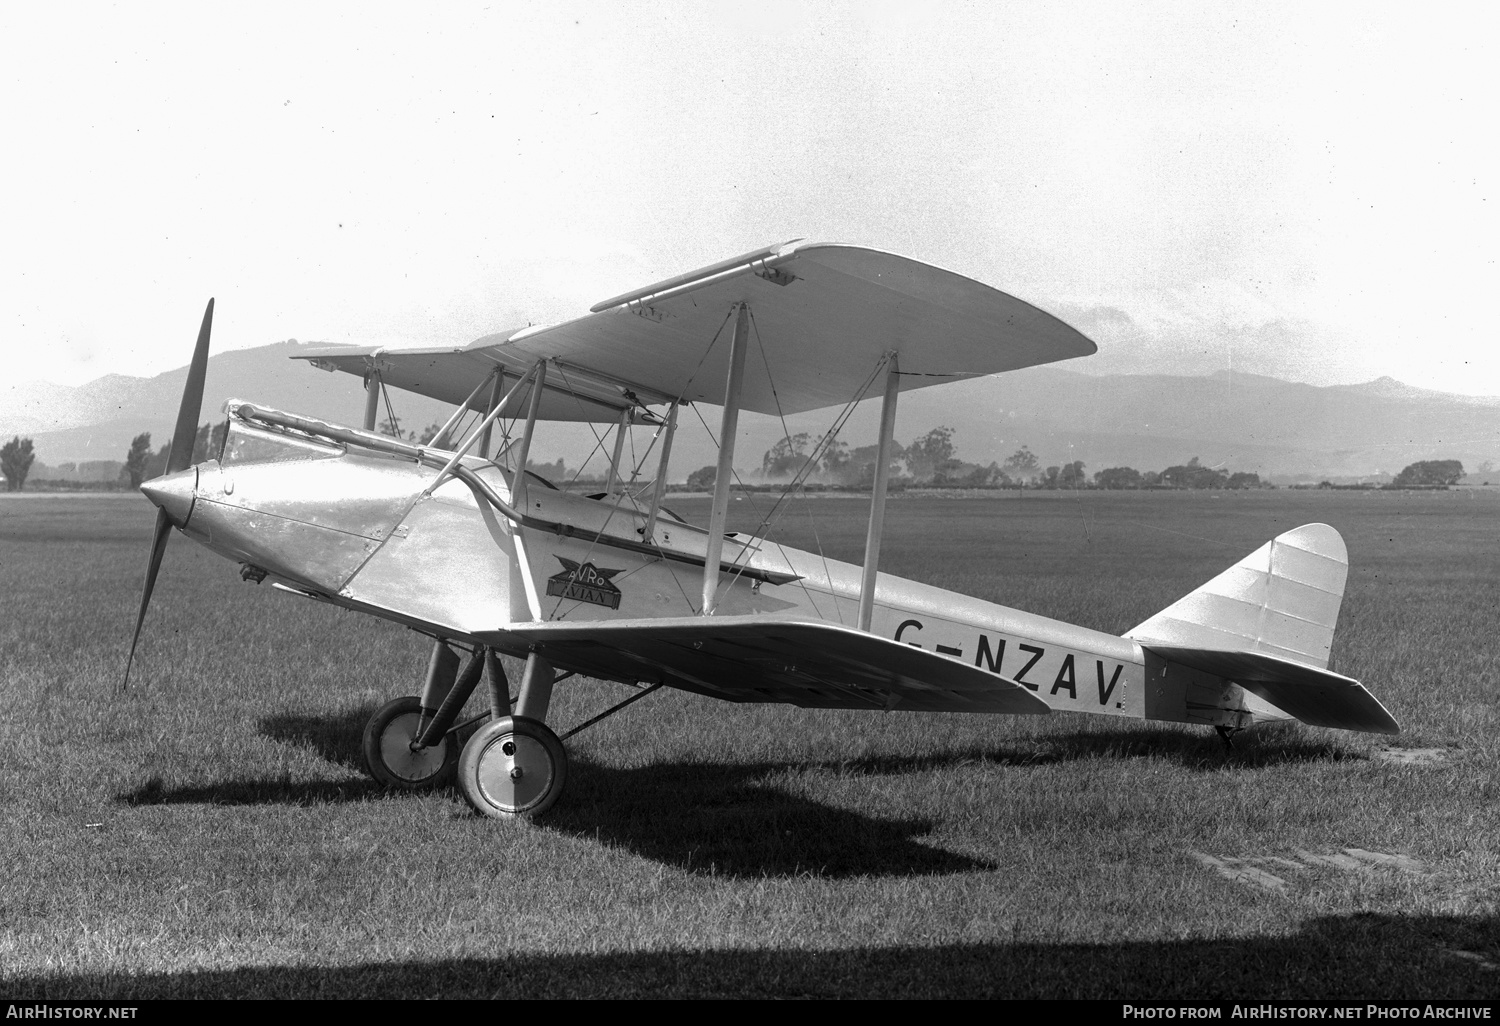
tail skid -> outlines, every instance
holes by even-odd
[[[1338,532],[1326,524],[1310,524],[1280,535],[1214,578],[1125,634],[1163,660],[1228,680],[1300,721],[1311,725],[1387,734],[1399,733],[1399,724],[1359,682],[1326,669],[1347,576],[1347,550]]]

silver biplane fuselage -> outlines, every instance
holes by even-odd
[[[437,639],[422,695],[394,701],[371,718],[363,745],[373,775],[391,786],[417,789],[457,777],[473,807],[498,818],[544,812],[561,792],[567,765],[560,740],[545,725],[554,683],[574,672],[652,690],[664,685],[738,702],[784,702],[806,707],[1041,714],[1054,710],[1210,725],[1225,734],[1271,718],[1394,733],[1395,721],[1359,684],[1325,669],[1348,566],[1342,542],[1331,528],[1314,524],[1283,535],[1121,638],[876,572],[897,392],[941,379],[1022,366],[1092,351],[1092,344],[1046,314],[967,279],[872,251],[790,245],[749,254],[599,306],[625,320],[589,319],[433,356],[413,350],[408,387],[438,395],[437,374],[480,351],[494,362],[459,407],[486,413],[462,443],[449,442],[447,425],[433,446],[418,446],[371,432],[382,367],[398,378],[404,365],[374,353],[330,354],[331,367],[365,372],[371,398],[363,431],[233,400],[220,456],[142,486],[160,511],[142,618],[168,524],[288,591],[407,624]],[[737,422],[756,302],[768,328],[806,327],[806,335],[867,359],[867,366],[826,372],[807,359],[805,338],[776,350],[758,338],[768,377],[774,358],[802,366],[798,387],[772,381],[755,402],[815,406],[862,378],[859,395],[884,375],[885,393],[864,567],[838,562],[762,538],[724,532]],[[602,497],[572,494],[506,467],[523,467],[548,389],[562,389],[587,419],[618,419],[611,487]],[[660,505],[678,404],[696,399],[722,404],[720,465],[707,529],[681,522]],[[646,501],[625,487],[619,472],[621,442],[630,424],[654,423],[663,446],[655,490]],[[734,322],[727,347],[704,349],[696,367],[650,349],[708,333],[704,309],[714,296],[728,297],[720,330]],[[484,674],[490,679],[488,723],[464,743],[458,714]],[[492,424],[525,406],[525,427],[503,461],[486,458]],[[902,350],[882,339],[917,334],[924,324],[943,344]],[[496,652],[527,661],[515,699]],[[928,353],[973,370],[939,374],[919,362]],[[712,353],[723,384],[706,390],[698,371]],[[641,417],[652,382],[668,414]],[[1012,346],[996,355],[980,345],[987,330]],[[185,396],[178,437],[197,420]],[[630,345],[637,345],[637,378],[626,379]],[[505,363],[518,348],[530,363]],[[516,384],[501,397],[508,368]],[[843,319],[821,318],[822,303]],[[208,316],[198,346],[206,354]]]
[[[704,528],[658,516],[652,545],[644,542],[650,514],[619,494],[592,499],[531,480],[519,504],[510,472],[473,456],[464,462],[482,490],[454,476],[426,495],[435,475],[432,467],[399,452],[408,446],[388,439],[343,429],[347,445],[268,430],[265,420],[285,414],[234,403],[223,457],[142,486],[195,541],[304,593],[470,644],[485,644],[521,658],[544,644],[512,629],[528,623],[594,623],[696,617],[708,539]],[[1055,709],[1244,726],[1254,719],[1249,709],[1169,710],[1159,698],[1147,711],[1144,651],[1133,641],[880,573],[869,633],[943,655],[1018,682]],[[714,617],[855,624],[859,613],[862,568],[777,543],[733,534],[726,536]],[[897,709],[929,709],[919,690],[900,697],[864,698],[830,679],[826,703],[809,694],[797,704]],[[703,679],[688,687],[715,697],[743,701],[742,691]],[[590,675],[649,680],[590,661]],[[992,708],[981,693],[972,697],[973,711],[1032,711]],[[524,503],[527,526],[506,515]]]

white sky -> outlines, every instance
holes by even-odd
[[[799,237],[869,244],[966,273],[1062,314],[1099,341],[1101,353],[1075,369],[1201,372],[1227,366],[1325,385],[1390,375],[1413,385],[1500,395],[1500,354],[1491,313],[1497,298],[1497,16],[1492,5],[1248,4],[781,4],[635,4],[7,4],[0,8],[0,352],[6,377],[76,384],[110,372],[149,375],[185,364],[206,297],[217,296],[216,350],[295,339],[388,344],[464,343],[495,329],[580,315],[597,299],[764,244]]]

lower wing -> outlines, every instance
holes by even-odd
[[[658,683],[729,701],[787,703],[803,707],[1036,714],[1048,713],[1047,705],[1016,682],[950,658],[836,624],[777,620],[746,616],[523,624],[477,637],[504,650],[522,641],[555,665],[587,675],[610,679]]]

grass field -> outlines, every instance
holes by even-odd
[[[404,629],[240,582],[234,565],[174,536],[147,623],[131,693],[117,693],[155,511],[139,496],[0,497],[0,859],[0,994],[8,996],[1014,996],[1134,998],[1497,998],[1500,980],[1500,494],[1274,492],[1007,494],[1001,498],[903,497],[889,504],[884,570],[1114,633],[1127,629],[1283,530],[1321,520],[1343,532],[1353,564],[1335,652],[1337,670],[1362,679],[1406,728],[1398,739],[1293,727],[1244,735],[1227,755],[1210,730],[1059,715],[1040,718],[822,712],[725,704],[663,691],[570,741],[570,784],[556,810],[536,825],[477,819],[455,793],[386,796],[361,773],[358,740],[366,717],[388,698],[417,691],[430,642]],[[857,562],[862,550],[864,502],[829,497],[799,503],[778,523],[778,537]],[[554,700],[554,724],[565,729],[621,696],[621,687],[569,681]],[[738,528],[754,528],[765,495],[734,503]],[[705,521],[698,499],[678,511]]]

